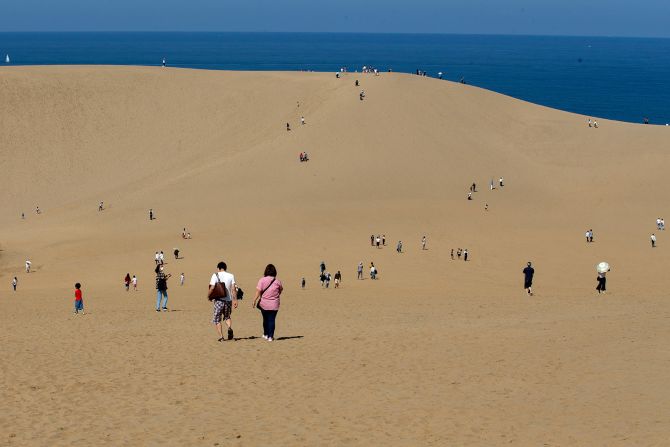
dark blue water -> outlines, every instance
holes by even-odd
[[[459,80],[532,102],[581,114],[640,123],[647,116],[652,124],[670,123],[670,39],[515,36],[365,34],[235,33],[0,33],[0,55],[9,54],[12,64],[97,64],[158,65],[165,56],[169,66],[211,69],[240,70],[309,70],[334,72],[344,65],[353,71],[365,65],[402,72],[414,72],[419,68],[434,77],[442,70],[446,79]]]

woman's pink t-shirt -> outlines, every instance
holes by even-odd
[[[283,287],[280,280],[270,276],[267,276],[260,279],[257,286],[257,290],[261,291],[265,290],[260,299],[260,306],[265,310],[278,310],[280,303],[280,296],[283,290]],[[275,280],[270,286],[270,284],[274,278]]]

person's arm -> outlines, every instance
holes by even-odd
[[[237,286],[233,279],[233,281],[231,285],[231,293],[232,297],[233,307],[236,308],[238,307],[237,290]]]
[[[258,289],[256,289],[255,297],[252,303],[252,308],[255,308],[260,299],[260,297],[261,291]]]

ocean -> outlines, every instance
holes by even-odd
[[[467,83],[542,105],[590,116],[640,123],[646,116],[652,124],[670,124],[670,39],[583,37],[469,35],[292,33],[131,33],[102,32],[98,33],[0,33],[0,55],[8,54],[13,65],[88,64],[134,65],[160,65],[164,56],[169,66],[221,70],[308,70],[334,72],[343,66],[354,72],[365,65],[380,69],[411,73],[421,70],[434,77],[441,71],[445,79],[456,81],[464,79]]]

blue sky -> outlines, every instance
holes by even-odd
[[[366,32],[526,34],[632,36],[670,37],[670,0],[649,0],[642,2],[629,0],[376,0],[79,0],[0,0],[0,31],[231,31]]]

